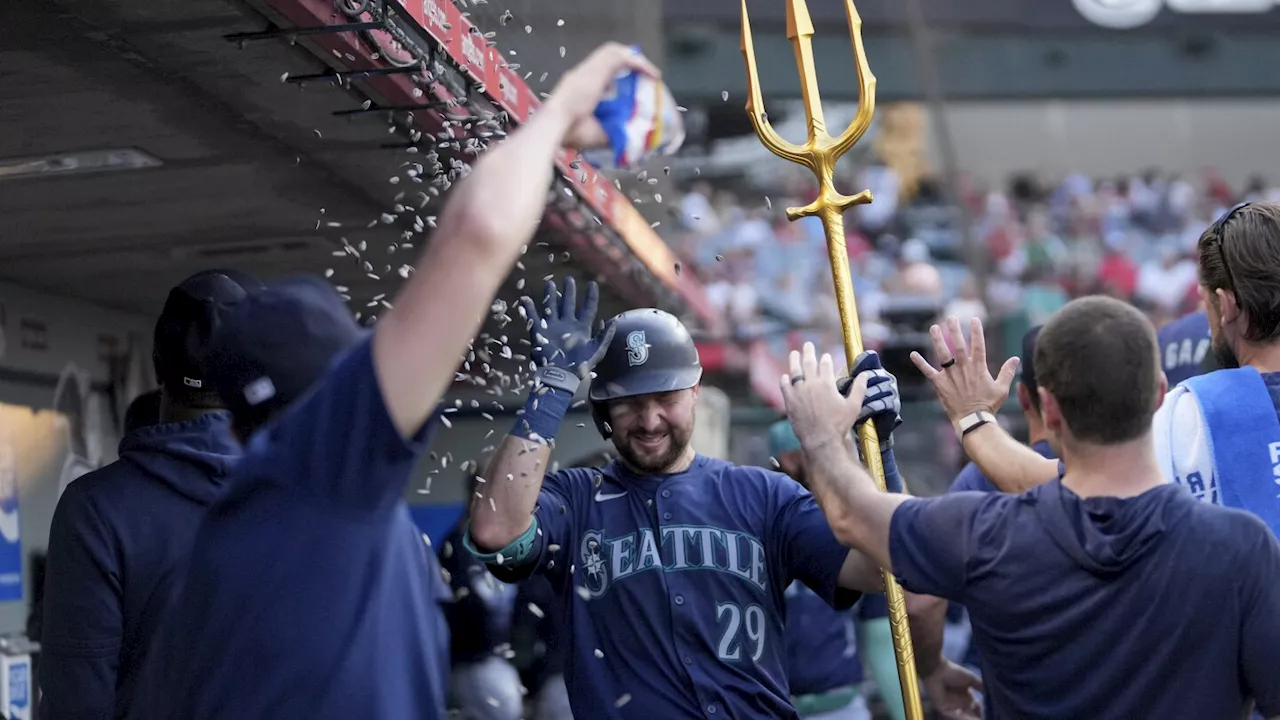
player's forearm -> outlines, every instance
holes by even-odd
[[[489,552],[498,551],[508,546],[528,530],[547,468],[550,452],[550,446],[513,435],[508,435],[499,446],[486,471],[485,482],[478,485],[478,495],[471,498],[471,538],[478,549]]]
[[[883,568],[891,570],[888,548],[888,530],[893,513],[906,496],[880,492],[874,480],[856,459],[851,442],[833,442],[803,447],[811,488],[833,531],[842,544],[860,550]]]
[[[470,339],[477,333],[492,300],[524,245],[530,241],[541,219],[553,174],[554,161],[567,126],[566,116],[549,102],[527,123],[477,161],[472,172],[452,190],[436,229],[410,278],[396,298],[393,308],[382,317],[374,341],[374,357],[386,405],[396,428],[406,437],[415,433],[432,412],[449,383]]]
[[[987,423],[975,429],[963,437],[963,446],[966,454],[1001,491],[1009,493],[1021,493],[1056,477],[1058,468],[1057,461],[1046,459],[1030,448],[1018,442],[995,423]]]
[[[932,596],[907,593],[906,599],[910,630],[915,656],[915,661],[918,674],[922,677],[928,677],[942,664],[947,602],[943,599]]]

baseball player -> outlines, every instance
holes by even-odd
[[[1203,504],[1163,479],[1152,449],[1151,419],[1165,388],[1153,327],[1138,310],[1112,298],[1094,297],[1073,301],[1049,318],[1035,344],[1043,420],[1065,459],[1065,473],[1021,495],[965,492],[924,499],[879,492],[852,453],[842,427],[861,413],[860,377],[847,397],[838,394],[830,357],[816,358],[812,344],[792,356],[790,377],[781,382],[786,405],[815,481],[813,485],[841,540],[872,555],[912,590],[959,601],[968,608],[984,665],[984,696],[987,718],[1182,718],[1239,718],[1251,696],[1269,717],[1280,713],[1280,565],[1280,544],[1259,519],[1245,512]],[[944,369],[927,368],[929,377],[986,360],[980,332],[975,332],[971,357],[958,330],[951,335],[952,348],[934,343]]]
[[[1183,316],[1164,325],[1158,332],[1157,336],[1162,355],[1163,368],[1171,388],[1187,379],[1215,369],[1216,365],[1215,355],[1209,352],[1211,345],[1211,335],[1206,312],[1201,310]]]
[[[454,600],[446,608],[451,634],[451,675],[450,684],[451,706],[459,710],[459,720],[520,720],[523,706],[519,673],[503,654],[511,647],[514,604],[517,596],[516,587],[499,581],[470,553],[463,550],[462,544],[466,523],[465,515],[457,523],[440,549],[439,561],[449,580]],[[473,476],[468,497],[479,487],[478,481]]]
[[[531,327],[538,382],[516,424],[495,453],[471,523],[468,545],[502,578],[519,579],[536,572],[547,574],[561,599],[570,643],[565,679],[576,718],[797,718],[786,682],[785,589],[797,578],[835,608],[848,609],[862,592],[881,589],[875,565],[837,542],[813,496],[785,475],[700,456],[690,444],[702,367],[692,337],[676,318],[658,309],[633,309],[613,318],[599,334],[591,334],[598,292],[593,282],[579,311],[574,280],[568,278],[562,298],[550,282],[540,311],[527,297],[521,305]],[[550,447],[581,380],[595,366],[589,397],[596,426],[621,456],[600,470],[577,468],[547,473]],[[899,418],[896,387],[882,371],[861,420],[875,416],[887,442]]]
[[[247,449],[198,531],[182,588],[145,664],[149,700],[130,715],[141,720],[409,718],[431,720],[444,717],[441,621],[429,553],[405,506],[404,495],[437,406],[498,290],[543,217],[555,159],[564,146],[595,146],[606,138],[592,111],[623,68],[656,72],[626,46],[606,44],[565,74],[537,114],[475,163],[466,179],[456,185],[440,215],[439,226],[412,274],[370,334],[360,329],[334,288],[315,278],[287,282],[252,295],[239,305],[219,330],[206,365]],[[502,214],[492,212],[495,197],[502,200]]]
[[[153,363],[162,385],[148,428],[127,434],[120,442],[118,460],[73,480],[59,500],[50,531],[43,614],[40,718],[124,717],[135,702],[136,684],[162,618],[167,614],[199,522],[222,491],[240,452],[221,402],[201,367],[212,333],[233,307],[262,285],[256,278],[230,270],[208,270],[193,275],[171,290],[155,327]]]
[[[801,583],[795,581],[787,590],[787,618],[788,676],[798,712],[804,718],[854,719],[871,717],[862,691],[864,662],[872,672],[887,710],[894,720],[904,717],[905,711],[897,676],[897,667],[887,609],[882,595],[865,595],[852,612],[837,612]],[[808,488],[803,452],[788,420],[776,421],[769,429],[770,452],[783,472]],[[892,492],[902,492],[901,487],[891,487]]]

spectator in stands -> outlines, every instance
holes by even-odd
[[[1159,251],[1159,256],[1144,262],[1140,268],[1135,288],[1134,299],[1150,304],[1153,308],[1170,317],[1174,316],[1182,307],[1187,296],[1196,286],[1196,264],[1181,254],[1176,247],[1168,246]]]
[[[912,238],[903,242],[899,251],[897,266],[895,272],[885,283],[885,291],[892,294],[897,293],[915,295],[943,302],[942,278],[938,271],[932,264],[928,246],[918,239]]]
[[[120,443],[119,460],[70,482],[58,503],[51,526],[44,602],[41,673],[41,719],[123,717],[132,709],[139,675],[157,627],[168,611],[197,528],[240,453],[222,404],[201,368],[213,330],[221,324],[229,310],[261,286],[256,279],[234,271],[212,270],[192,275],[171,291],[155,328],[153,361],[161,386],[157,425],[127,434]],[[136,407],[133,422],[146,422]]]
[[[1128,235],[1124,232],[1117,230],[1111,232],[1106,236],[1104,256],[1097,272],[1098,281],[1102,292],[1122,300],[1128,301],[1132,299],[1136,288],[1138,271],[1134,262],[1131,258]]]
[[[713,192],[709,184],[704,181],[695,184],[689,192],[685,194],[681,202],[681,221],[684,226],[705,237],[711,236],[721,231],[721,225],[719,217],[711,205],[710,199]]]
[[[1049,267],[1033,267],[1026,275],[1026,285],[1022,294],[1022,304],[1029,322],[1034,325],[1041,325],[1054,313],[1068,302],[1070,298]],[[961,318],[961,323],[967,326],[968,318]],[[949,312],[946,314],[959,316],[954,313]]]
[[[970,275],[966,275],[961,283],[959,295],[947,304],[944,311],[944,316],[954,316],[960,318],[962,322],[967,323],[970,318],[987,319],[987,313],[985,304],[979,294],[976,280]]]

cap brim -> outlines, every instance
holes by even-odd
[[[603,401],[636,396],[677,391],[694,387],[701,380],[702,368],[699,364],[678,370],[658,369],[628,373],[623,379],[601,383],[598,379],[592,383],[589,393],[590,401]]]

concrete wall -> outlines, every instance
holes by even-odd
[[[0,633],[23,631],[31,592],[28,562],[31,553],[46,549],[50,522],[57,501],[60,479],[74,469],[66,462],[72,453],[81,459],[76,464],[81,470],[114,461],[119,437],[118,422],[124,407],[114,407],[106,389],[110,380],[110,367],[103,357],[114,338],[116,351],[125,351],[131,341],[138,357],[149,364],[151,320],[0,283],[0,420],[0,441],[13,451],[19,486],[19,513],[23,560],[24,601],[0,603]]]
[[[1096,175],[1116,175],[1153,167],[1196,174],[1205,166],[1217,167],[1228,181],[1238,185],[1254,172],[1280,181],[1280,125],[1274,121],[1280,111],[1280,99],[1213,99],[1088,101],[1076,100],[950,102],[948,116],[962,170],[989,181],[1002,181],[1011,171],[1039,171],[1052,178],[1074,170]],[[940,167],[934,151],[933,167]],[[926,133],[932,148],[933,136]]]

